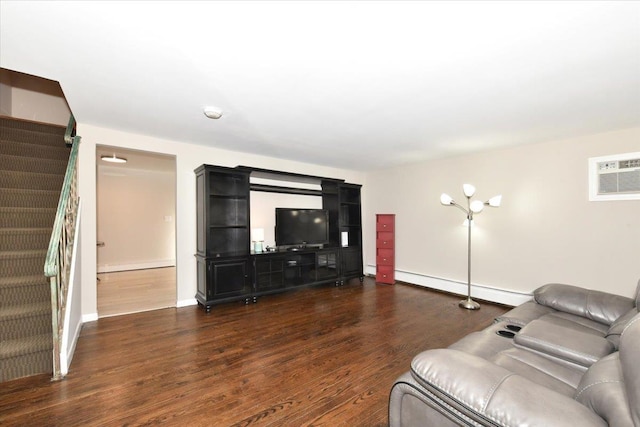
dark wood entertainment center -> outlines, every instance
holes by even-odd
[[[209,165],[202,165],[196,169],[197,227],[197,304],[209,311],[214,304],[239,300],[256,302],[258,297],[302,287],[330,283],[340,285],[352,278],[363,280],[361,198],[361,185],[345,183],[344,180],[241,166],[233,168]],[[278,248],[260,253],[251,252],[250,195],[252,191],[318,196],[322,198],[322,208],[328,211],[328,227],[329,243],[315,246]],[[286,186],[250,183],[251,177],[294,183],[317,184],[321,189],[311,189]]]

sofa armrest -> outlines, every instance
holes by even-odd
[[[534,320],[527,325],[514,337],[514,346],[531,350],[568,363],[577,365],[585,369],[603,357],[613,352],[615,348],[613,343],[602,337],[551,324],[542,320]]]
[[[551,283],[543,286],[534,291],[534,298],[537,303],[554,309],[560,311],[584,317],[602,324],[610,326],[615,320],[629,311],[636,305],[633,299],[621,296],[569,285]]]
[[[451,349],[435,349],[421,353],[413,359],[411,366],[412,377],[424,388],[448,406],[481,424],[496,424],[506,426],[537,425],[560,425],[605,426],[605,421],[590,410],[569,397],[546,388],[497,365],[478,357]]]

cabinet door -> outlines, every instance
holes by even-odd
[[[256,291],[259,292],[274,290],[284,287],[284,259],[280,257],[276,258],[271,258],[259,259],[255,261],[255,277]]]
[[[251,294],[251,287],[249,283],[248,266],[248,261],[244,259],[239,260],[213,261],[209,262],[209,272],[210,276],[207,299],[219,299],[242,296]]]
[[[362,259],[361,252],[359,248],[345,248],[342,252],[342,275],[346,277],[351,277],[362,276]]]
[[[337,260],[338,262],[338,256],[337,251],[327,251],[323,252],[318,252],[316,255],[316,272],[318,281],[336,278],[339,276]]]

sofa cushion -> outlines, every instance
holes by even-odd
[[[570,285],[556,284],[547,284],[534,291],[534,298],[537,303],[554,309],[560,311],[576,315],[590,319],[608,326],[635,306],[636,302],[632,299],[599,291],[590,290]]]
[[[545,387],[567,396],[573,397],[584,371],[570,368],[566,366],[556,363],[548,358],[539,355],[533,352],[512,347],[510,349],[500,352],[489,360],[494,363],[517,374]]]

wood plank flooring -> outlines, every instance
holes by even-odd
[[[176,267],[170,267],[159,268],[103,273],[98,274],[97,295],[97,307],[99,317],[106,317],[152,310],[176,306]]]
[[[341,287],[323,286],[260,298],[257,304],[231,303],[214,307],[209,314],[197,307],[173,308],[102,319],[84,325],[69,374],[63,381],[51,383],[48,376],[37,376],[0,384],[0,426],[124,426],[161,424],[184,426],[386,426],[389,390],[395,378],[409,369],[411,359],[422,350],[447,346],[468,333],[486,327],[494,317],[505,312],[507,307],[484,303],[479,311],[468,311],[457,307],[459,297],[408,285],[376,285],[370,277],[362,285],[356,279]]]

